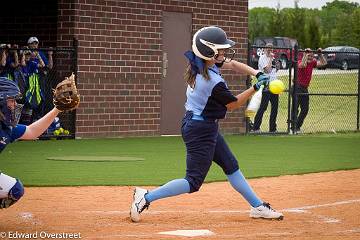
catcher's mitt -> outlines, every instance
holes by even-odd
[[[78,93],[75,83],[75,76],[72,72],[72,74],[70,77],[66,77],[65,80],[64,80],[57,85],[54,91],[53,102],[56,108],[61,111],[69,111],[73,110],[78,107],[78,106],[80,102],[80,96]]]

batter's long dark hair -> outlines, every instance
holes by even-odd
[[[4,121],[5,119],[5,117],[1,110],[0,111],[0,122]]]
[[[196,73],[194,74],[192,70],[191,64],[188,64],[188,65],[184,74],[184,78],[186,82],[190,87],[194,88],[195,86],[195,79],[197,74]],[[208,72],[208,67],[206,63],[205,62],[202,72],[202,77],[203,75],[204,79],[209,80],[210,78]]]

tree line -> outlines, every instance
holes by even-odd
[[[360,8],[359,3],[336,0],[328,3],[320,9],[315,9],[299,8],[296,4],[294,8],[275,9],[265,7],[249,9],[249,39],[252,44],[255,37],[263,37],[274,36],[289,37],[297,39],[301,48],[309,47],[315,49],[320,47],[324,48],[330,46],[343,45],[347,45],[360,48]]]

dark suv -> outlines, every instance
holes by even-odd
[[[344,70],[353,69],[359,68],[359,56],[360,52],[359,49],[349,46],[333,46],[324,49],[326,60],[327,58],[327,64],[324,68],[339,68]]]
[[[258,61],[259,57],[263,54],[264,50],[261,46],[265,46],[267,42],[268,43],[272,43],[274,47],[273,51],[275,55],[275,58],[279,60],[280,62],[281,69],[287,69],[289,66],[290,60],[290,56],[291,50],[289,48],[294,49],[295,44],[296,46],[298,43],[296,39],[294,39],[286,37],[258,37],[254,39],[253,45],[251,52],[250,59],[250,63],[254,68],[258,68]],[[294,60],[294,50],[293,51],[292,57]]]

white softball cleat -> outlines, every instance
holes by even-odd
[[[264,202],[263,204],[255,208],[253,207],[252,206],[250,212],[250,216],[251,218],[255,218],[272,219],[283,220],[284,217],[282,213],[275,210],[271,208],[270,204]]]
[[[149,206],[151,204],[147,202],[145,198],[145,194],[148,193],[148,190],[137,187],[134,189],[133,200],[130,211],[130,217],[133,222],[139,222],[140,220],[140,214],[146,207],[146,210]]]

